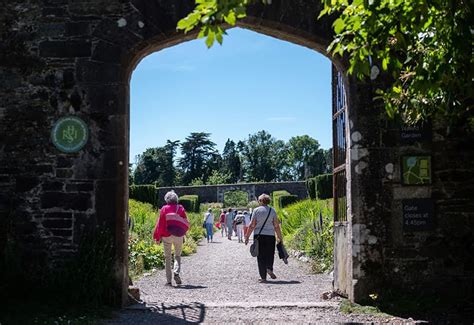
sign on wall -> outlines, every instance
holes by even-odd
[[[402,180],[403,184],[408,185],[416,185],[431,184],[431,156],[402,156],[402,169],[401,167],[402,174]]]
[[[411,199],[407,200],[402,200],[403,218],[403,231],[420,231],[429,230],[434,227],[434,205],[432,199]]]
[[[402,125],[400,128],[400,144],[412,144],[416,142],[431,142],[432,135],[431,124],[429,123],[422,123],[424,124],[412,125]]]
[[[53,127],[51,137],[52,137],[52,141],[56,148],[63,152],[67,153],[71,153],[76,152],[82,149],[87,142],[89,134],[87,126],[85,122],[81,119],[77,117],[73,116],[68,116],[70,117],[65,117],[58,120]]]

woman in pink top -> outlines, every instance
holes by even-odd
[[[221,227],[221,234],[223,238],[225,233],[225,236],[227,236],[227,228],[225,222],[225,213],[223,209],[221,209],[220,220],[219,220]]]
[[[184,240],[184,236],[177,236],[173,235],[168,231],[166,217],[171,215],[176,218],[183,217],[187,224],[187,216],[184,207],[178,204],[178,196],[173,190],[165,194],[164,199],[166,203],[160,210],[160,215],[154,234],[154,239],[159,243],[161,239],[163,241],[165,260],[166,278],[167,280],[166,285],[171,287],[172,283],[171,257],[172,259],[172,246],[174,246],[174,258],[175,258],[173,271],[175,283],[179,286],[182,282],[180,277],[181,263],[181,257],[182,247]]]

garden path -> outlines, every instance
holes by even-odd
[[[165,275],[163,269],[136,281],[135,285],[139,287],[143,304],[132,306],[118,313],[113,320],[109,320],[105,324],[132,324],[219,323],[251,323],[292,322],[302,323],[317,322],[385,322],[390,319],[369,315],[352,315],[342,314],[339,310],[340,298],[334,298],[326,302],[321,299],[321,294],[331,290],[332,277],[327,274],[311,274],[309,264],[291,258],[287,266],[276,256],[274,271],[278,278],[267,283],[258,283],[257,260],[249,255],[249,247],[237,242],[235,237],[230,241],[216,233],[214,243],[201,242],[196,254],[182,259],[182,277],[183,282],[182,286],[165,287]]]

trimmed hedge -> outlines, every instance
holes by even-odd
[[[278,197],[278,204],[279,208],[284,208],[289,205],[298,201],[298,197],[297,195],[293,195],[289,194],[291,195],[282,195]]]
[[[306,186],[308,193],[309,197],[312,199],[316,199],[316,178],[308,178],[306,181]]]
[[[199,196],[197,195],[184,195],[180,197],[179,198],[179,203],[184,207],[186,211],[193,212],[199,212],[199,206],[200,208],[199,200]]]
[[[325,199],[332,198],[333,196],[333,175],[331,174],[322,174],[324,175],[319,175],[315,177],[316,183],[316,188],[315,190],[317,199]]]
[[[272,192],[272,197],[273,205],[276,209],[280,209],[286,206],[291,203],[293,203],[298,200],[296,195],[291,195],[288,191],[282,190],[278,191],[276,191]]]
[[[153,207],[157,207],[158,203],[158,188],[153,185],[130,185],[129,188],[129,198],[137,201],[151,204]]]
[[[278,197],[282,195],[290,195],[290,193],[288,191],[284,190],[278,190],[280,191],[276,191],[272,192],[271,197],[273,204],[276,205],[278,204]]]

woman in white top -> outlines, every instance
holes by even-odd
[[[272,279],[276,279],[276,276],[273,272],[273,267],[275,251],[275,242],[276,244],[275,233],[278,238],[278,242],[282,242],[282,235],[279,221],[276,213],[274,209],[268,206],[271,200],[268,194],[261,194],[258,199],[260,206],[253,211],[251,223],[247,233],[245,236],[245,244],[248,244],[250,235],[254,230],[254,241],[258,239],[259,245],[259,250],[257,258],[258,266],[260,277],[259,282],[266,282],[267,273]]]
[[[213,242],[213,232],[214,216],[212,213],[212,209],[210,208],[209,207],[208,212],[205,213],[204,220],[207,236],[207,242]]]

